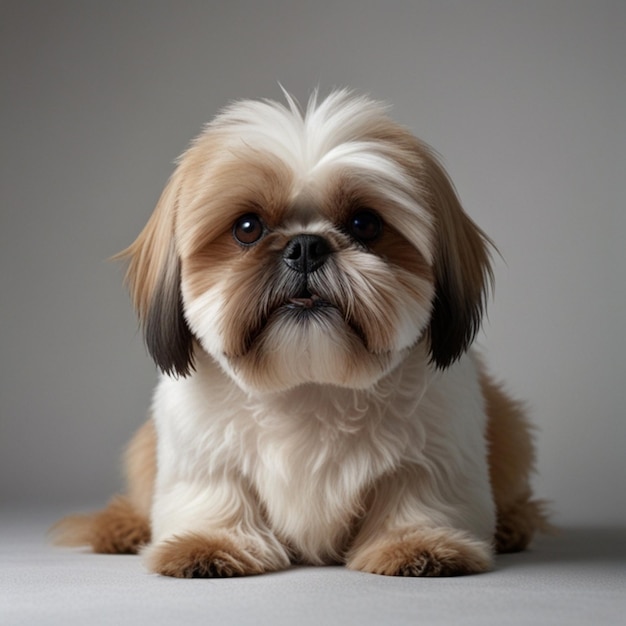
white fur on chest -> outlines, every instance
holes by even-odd
[[[181,503],[180,513],[171,502],[173,493],[214,501],[217,507],[229,499],[227,492],[252,494],[276,536],[309,562],[326,562],[340,558],[341,547],[363,513],[364,499],[381,476],[389,476],[406,465],[422,467],[425,473],[441,473],[441,468],[460,479],[469,471],[486,478],[483,408],[472,359],[467,357],[444,374],[432,372],[420,353],[395,370],[371,391],[355,391],[330,387],[306,386],[285,393],[253,399],[241,392],[210,362],[200,363],[197,371],[190,379],[163,379],[155,395],[154,416],[157,427],[159,464],[153,521],[158,534],[164,535],[194,512]],[[217,523],[203,507],[198,507],[198,515],[206,515],[208,525]]]
[[[258,424],[258,460],[250,475],[263,502],[274,530],[309,560],[322,562],[339,559],[339,548],[352,530],[363,504],[363,499],[378,477],[393,470],[409,452],[407,442],[421,437],[410,420],[416,401],[415,393],[400,399],[402,380],[400,374],[397,380],[390,380],[374,393],[306,386],[253,405],[254,417]],[[397,406],[389,403],[389,394],[396,395]]]

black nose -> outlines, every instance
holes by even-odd
[[[308,274],[313,272],[323,265],[330,254],[332,250],[327,240],[320,236],[309,234],[303,234],[295,237],[289,241],[283,252],[283,259],[287,266],[300,273]]]

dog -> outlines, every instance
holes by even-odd
[[[434,151],[389,117],[386,105],[342,89],[320,100],[315,92],[304,109],[286,92],[284,101],[239,101],[224,109],[185,150],[143,232],[120,256],[127,261],[127,282],[151,356],[162,373],[149,418],[130,444],[126,456],[128,491],[99,512],[65,518],[54,529],[58,544],[87,546],[99,553],[141,553],[149,571],[176,577],[226,577],[282,570],[294,563],[343,564],[353,570],[386,575],[445,576],[485,572],[493,567],[495,553],[523,550],[546,522],[543,503],[533,498],[529,481],[534,465],[532,431],[523,407],[494,382],[473,346],[492,281],[491,242],[462,209],[452,184]]]

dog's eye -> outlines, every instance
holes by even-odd
[[[352,215],[347,224],[347,229],[350,235],[356,239],[364,243],[369,243],[374,241],[382,234],[383,224],[381,219],[378,214],[373,211],[364,209],[358,211]]]
[[[245,246],[251,245],[259,241],[263,235],[265,230],[261,220],[256,214],[248,214],[239,218],[235,223],[233,227],[233,235],[237,242]]]

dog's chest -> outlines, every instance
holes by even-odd
[[[387,421],[385,427],[381,426],[381,420],[371,414],[371,408],[347,403],[325,409],[313,401],[306,409],[302,406],[297,414],[281,414],[280,407],[273,407],[273,412],[257,413],[258,427],[255,463],[251,464],[251,477],[273,531],[307,561],[315,563],[333,562],[340,559],[348,539],[363,512],[363,500],[376,479],[399,463],[407,438]]]
[[[352,458],[344,467],[341,458],[333,458],[329,455],[313,454],[311,450],[279,450],[273,445],[260,454],[254,484],[272,529],[282,541],[286,542],[305,560],[316,563],[332,562],[338,559],[347,534],[355,522],[359,511],[362,495],[368,484],[367,476],[372,471],[356,472],[357,464]]]

